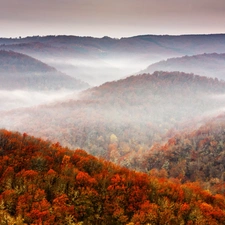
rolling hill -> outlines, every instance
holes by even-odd
[[[152,64],[146,69],[141,72],[145,73],[151,73],[155,71],[180,71],[188,73],[192,73],[204,76],[212,77],[225,80],[225,54],[221,54],[214,53],[210,54],[205,54],[189,56],[185,56],[176,58],[172,58]]]
[[[3,90],[26,89],[27,90],[52,90],[67,89],[80,90],[89,87],[87,84],[60,72],[46,64],[29,56],[19,53],[11,51],[0,50],[0,89]]]
[[[139,169],[138,157],[148,150],[156,142],[161,143],[165,141],[177,131],[193,124],[197,127],[202,124],[202,119],[212,116],[223,110],[224,98],[215,97],[225,95],[225,83],[212,78],[203,77],[195,75],[176,72],[156,72],[152,74],[144,74],[136,76],[132,76],[119,81],[106,83],[98,87],[87,90],[81,93],[79,97],[71,97],[68,100],[32,108],[12,110],[12,111],[1,113],[1,127],[28,133],[37,136],[55,141],[59,141],[64,146],[68,146],[72,148],[82,148],[95,155],[101,156],[112,161],[128,167]]]

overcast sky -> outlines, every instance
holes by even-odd
[[[62,34],[84,36],[93,36],[97,37],[108,36],[117,38],[137,35],[142,34],[179,34],[220,33],[225,33],[225,0],[0,0],[0,37],[12,37],[40,35],[58,35]]]

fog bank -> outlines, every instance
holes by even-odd
[[[70,91],[70,90],[50,91],[43,91],[41,92],[33,91],[15,90],[11,91],[5,90],[0,90],[0,111],[5,111],[23,107],[30,107],[49,103],[60,100],[64,100],[72,94],[74,99],[75,97],[79,92]]]

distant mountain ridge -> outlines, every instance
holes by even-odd
[[[202,53],[210,53],[214,52],[221,53],[225,52],[225,34],[212,34],[208,35],[182,35],[178,36],[162,35],[143,35],[125,38],[116,39],[108,37],[98,38],[90,37],[68,36],[45,36],[41,37],[39,36],[29,37],[18,39],[13,39],[0,38],[0,49],[9,49],[13,50],[20,46],[22,50],[26,51],[27,47],[31,48],[32,44],[34,46],[40,43],[41,48],[50,46],[53,48],[57,48],[61,47],[63,51],[70,51],[76,54],[82,52],[83,50],[85,55],[85,49],[88,50],[87,54],[94,53],[98,53],[97,56],[104,56],[110,53],[131,54],[139,52],[140,53],[151,55],[163,53],[162,51],[168,52],[168,53],[172,51],[178,55]],[[69,47],[67,46],[74,47],[71,49],[65,47]]]
[[[120,79],[143,69],[149,65],[158,61],[174,57],[180,57],[186,55],[193,55],[207,53],[225,53],[225,34],[212,34],[210,35],[183,35],[179,36],[159,35],[144,35],[132,37],[116,39],[108,37],[99,38],[71,36],[45,36],[43,37],[37,36],[18,39],[0,39],[0,49],[6,50],[10,50],[26,54],[38,59],[73,77],[83,80],[93,85],[99,85],[105,82]]]
[[[161,70],[162,71],[179,71],[192,73],[204,76],[210,76],[216,78],[225,80],[225,53],[220,54],[216,53],[212,53],[210,54],[204,54],[189,56],[185,56],[176,58],[172,58],[162,61],[153,64],[149,66],[144,70],[141,71],[141,73],[152,73],[152,72]]]
[[[24,54],[19,53],[11,51],[0,50],[0,72],[20,72],[18,73],[29,72],[37,73],[39,72],[43,73],[52,72],[56,72],[56,69],[38,60]]]
[[[46,90],[66,88],[71,89],[77,90],[82,89],[89,87],[87,84],[69,76],[58,71],[54,68],[38,60],[24,54],[19,53],[11,51],[0,50],[0,89],[21,89],[42,90]]]
[[[169,42],[175,44],[174,40],[179,42],[177,43],[180,44],[179,41],[185,41],[183,40],[190,41],[195,41],[200,43],[200,41],[206,42],[222,40],[224,38],[225,34],[200,34],[178,35],[152,35],[148,34],[146,35],[139,35],[130,37],[114,38],[109,37],[105,36],[106,37],[99,38],[88,36],[83,36],[63,35],[59,35],[37,36],[32,36],[21,38],[0,38],[0,44],[2,45],[15,44],[28,43],[37,42],[48,43],[56,41],[57,42],[63,44],[76,42],[80,44],[85,44],[89,43],[96,46],[99,45],[104,45],[117,43],[121,41],[134,40],[132,39],[142,40],[150,42],[157,42],[157,40],[161,42]],[[222,44],[223,42],[219,43]]]

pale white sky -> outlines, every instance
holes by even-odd
[[[145,34],[194,34],[225,33],[225,0],[0,0],[0,37],[11,37],[41,35],[58,35],[62,34],[71,35],[100,37],[104,36],[117,37],[124,37]]]

